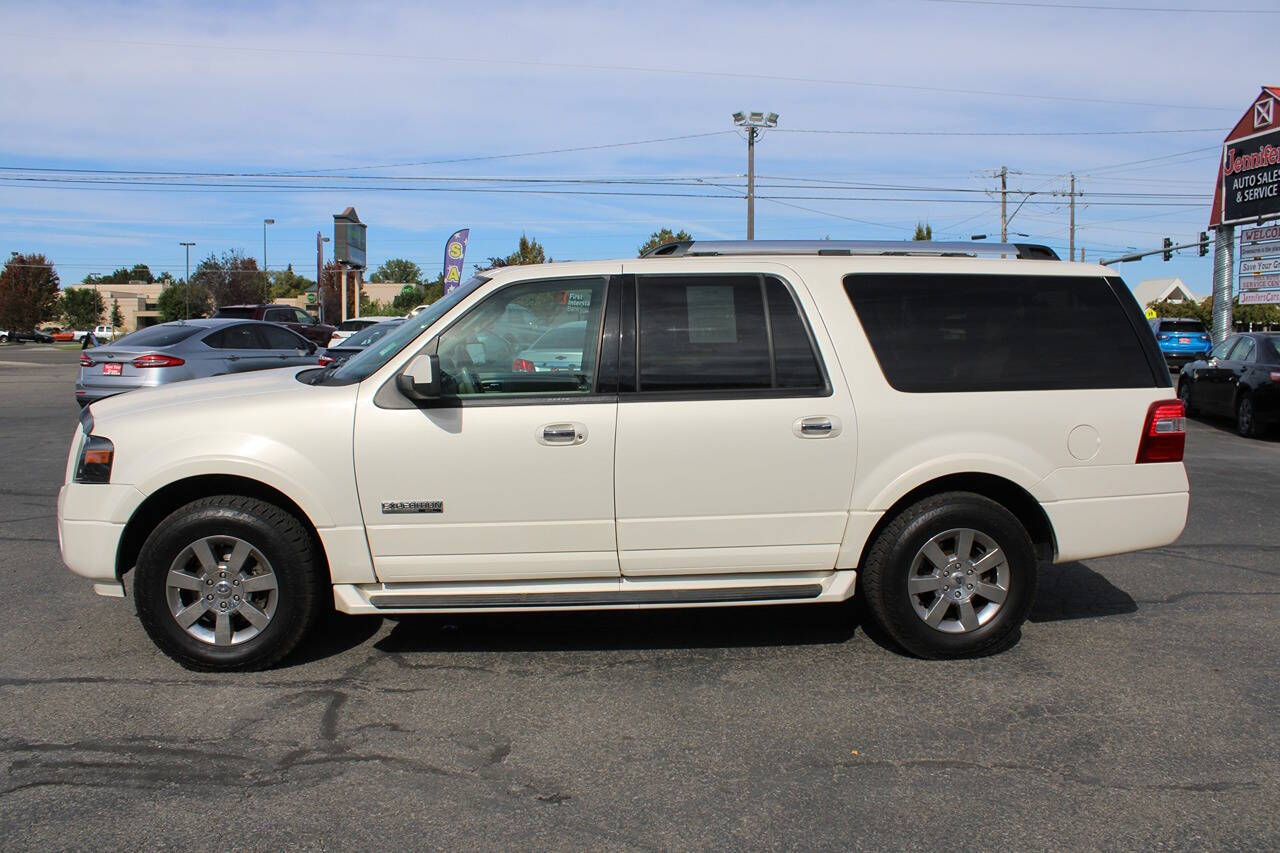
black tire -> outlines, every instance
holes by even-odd
[[[1179,382],[1177,389],[1177,396],[1183,402],[1186,415],[1190,417],[1198,413],[1198,410],[1193,406],[1191,397],[1192,393],[1192,385],[1189,380],[1184,379]]]
[[[1257,438],[1262,433],[1257,423],[1255,407],[1252,398],[1249,394],[1243,394],[1237,402],[1236,409],[1236,426],[1238,434],[1246,438]]]
[[[188,669],[203,671],[256,670],[273,666],[298,646],[327,609],[327,579],[322,577],[321,564],[308,531],[296,517],[272,504],[244,496],[220,495],[194,501],[174,511],[154,529],[141,548],[133,584],[139,618],[151,639],[164,653]],[[170,607],[167,577],[175,560],[192,544],[208,536],[240,538],[263,555],[276,579],[274,611],[266,625],[255,636],[232,645],[219,645],[197,638],[179,625]],[[208,619],[216,618],[216,612],[210,609]]]
[[[877,624],[903,648],[919,657],[933,659],[978,656],[1004,650],[1015,642],[1034,600],[1037,576],[1037,559],[1033,543],[1019,520],[1001,505],[980,495],[966,492],[949,492],[930,497],[901,511],[876,537],[860,572],[859,583],[865,602]],[[992,539],[1004,553],[1008,568],[1008,584],[1004,600],[990,619],[973,630],[951,633],[928,625],[917,611],[912,595],[908,591],[908,581],[915,558],[933,538],[955,529],[969,529]]]

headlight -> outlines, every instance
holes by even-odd
[[[90,435],[82,446],[74,477],[75,483],[88,484],[109,484],[114,452],[113,444],[109,439]]]

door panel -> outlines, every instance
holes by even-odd
[[[355,430],[357,484],[377,576],[384,582],[532,580],[562,578],[618,578],[613,467],[617,404],[610,365],[616,360],[616,316],[612,320],[612,355],[602,360],[601,333],[609,287],[605,277],[528,280],[497,289],[455,320],[429,346],[437,355],[441,385],[450,396],[437,405],[411,405],[396,392],[396,404],[385,409],[367,398],[358,409]],[[531,370],[523,349],[546,331],[569,325],[575,332],[576,370],[557,373]]]
[[[623,326],[616,469],[619,558],[623,576],[831,570],[835,564],[847,519],[855,465],[856,431],[852,404],[820,323],[806,323],[796,308],[813,311],[794,273],[789,288],[780,276],[637,276],[633,296],[623,289]]]
[[[526,405],[423,409],[383,409],[371,404],[361,406],[356,417],[355,452],[358,489],[377,575],[384,582],[596,577],[618,576],[614,515],[612,464],[617,404],[603,402],[559,405]],[[570,421],[584,426],[584,438],[568,445],[539,442],[544,426]],[[383,503],[442,501],[441,512],[395,513],[384,511]]]

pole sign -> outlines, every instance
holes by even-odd
[[[334,215],[334,260],[349,268],[364,270],[366,266],[366,233],[367,225],[361,222],[353,207],[348,207],[343,213]]]
[[[1268,226],[1241,230],[1239,277],[1239,304],[1268,304],[1280,301],[1280,225]]]
[[[1242,224],[1259,224],[1269,219],[1280,217],[1280,112],[1276,107],[1280,96],[1280,87],[1263,87],[1260,94],[1224,141],[1210,226]]]
[[[453,233],[446,243],[443,272],[444,292],[448,293],[459,286],[462,281],[462,273],[464,265],[466,247],[469,236],[469,229],[461,229]]]

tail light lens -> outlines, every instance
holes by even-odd
[[[1136,463],[1171,462],[1179,462],[1183,460],[1186,434],[1186,424],[1184,404],[1179,400],[1158,401],[1149,407],[1136,459]]]
[[[522,358],[518,358],[513,361],[512,368],[513,372],[535,372],[535,366],[533,362],[527,359]]]
[[[82,352],[79,357],[79,362],[80,366],[85,367],[93,366],[95,363],[91,357],[86,352]]]
[[[1280,371],[1270,371],[1269,377],[1272,382],[1280,382]]]
[[[182,359],[174,356],[159,354],[148,354],[137,358],[132,361],[132,365],[136,368],[156,368],[181,366],[186,362]]]
[[[326,355],[318,356],[318,364],[321,366],[326,366],[334,363],[335,359]]]

